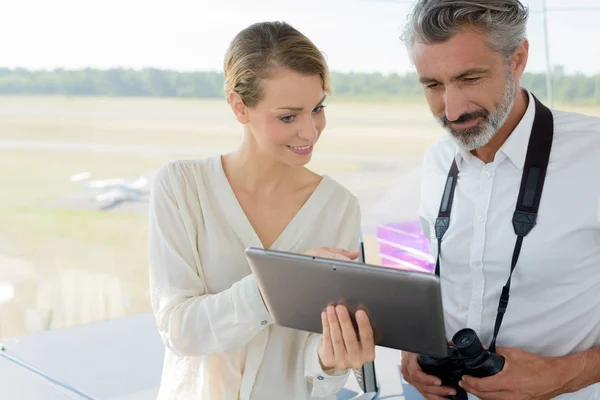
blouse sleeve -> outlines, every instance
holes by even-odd
[[[182,356],[193,356],[212,355],[230,351],[244,346],[260,332],[273,323],[261,297],[253,275],[249,275],[234,284],[228,289],[217,294],[207,294],[206,285],[199,273],[200,267],[194,221],[188,221],[183,218],[179,205],[182,200],[178,199],[172,183],[177,178],[175,166],[168,164],[157,173],[150,198],[148,225],[149,233],[149,259],[150,291],[151,301],[159,333],[166,347],[176,354]]]

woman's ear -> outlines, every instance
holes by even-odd
[[[246,124],[249,122],[248,113],[248,109],[247,107],[238,93],[231,91],[228,96],[228,101],[237,120],[242,124]]]

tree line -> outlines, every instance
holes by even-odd
[[[64,69],[38,70],[0,68],[0,95],[58,95],[81,96],[159,97],[208,98],[223,98],[223,76],[221,72],[214,71],[184,72],[151,68],[139,70],[117,68],[113,69],[90,69],[68,70]],[[336,97],[384,99],[408,99],[422,96],[422,89],[415,73],[398,74],[362,73],[348,73],[332,72],[332,85]],[[591,76],[582,74],[566,75],[562,67],[556,67],[552,75],[552,83],[554,100],[559,103],[575,103],[600,105],[600,73]],[[541,99],[547,98],[546,78],[544,73],[525,73],[521,80],[522,85],[531,90]]]

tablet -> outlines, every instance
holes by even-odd
[[[249,247],[245,253],[267,307],[277,325],[289,328],[322,334],[321,313],[330,303],[346,305],[352,315],[359,307],[367,310],[375,335],[375,343],[379,346],[437,357],[446,357],[448,353],[439,278],[433,274],[415,271],[407,271],[349,261],[344,261]]]

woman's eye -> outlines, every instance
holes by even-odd
[[[279,118],[284,122],[288,122],[288,123],[292,121],[294,117],[294,116],[289,115],[291,116],[286,116]]]
[[[313,113],[319,113],[326,107],[323,105],[319,105],[321,106],[318,106],[313,109]]]

